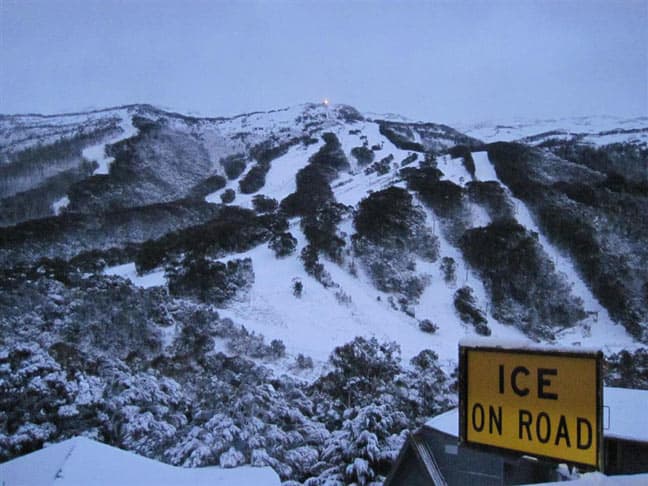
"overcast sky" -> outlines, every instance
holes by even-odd
[[[648,0],[510,1],[455,1],[363,2],[357,1],[251,2],[180,0],[0,0],[0,113],[54,113],[140,102],[207,115],[231,115],[250,111],[272,109],[327,98],[334,102],[351,104],[362,111],[398,113],[416,119],[445,122],[532,117],[552,117],[593,114],[648,115]]]

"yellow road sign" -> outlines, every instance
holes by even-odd
[[[601,378],[602,352],[561,352],[536,349],[509,349],[497,347],[465,346],[460,347],[460,439],[467,444],[498,448],[589,467],[600,468],[602,453],[602,389]]]

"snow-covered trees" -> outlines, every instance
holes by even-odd
[[[251,258],[231,260],[226,263],[211,261],[205,258],[186,258],[180,265],[170,268],[167,272],[169,291],[174,295],[192,297],[207,303],[213,303],[219,305],[234,297],[238,292],[251,286],[254,281],[254,275]]]
[[[383,479],[408,430],[447,405],[449,384],[433,353],[423,354],[409,367],[402,367],[398,345],[372,339],[358,338],[336,349],[330,357],[331,372],[310,385],[288,376],[278,376],[258,362],[284,359],[285,347],[280,341],[265,342],[264,338],[218,316],[215,308],[195,301],[175,300],[157,289],[141,290],[116,277],[100,277],[89,281],[71,271],[65,274],[67,285],[46,275],[34,280],[11,281],[17,291],[0,294],[0,342],[7,343],[0,354],[0,458],[8,459],[41,447],[43,443],[81,434],[173,464],[193,467],[218,464],[227,467],[248,463],[272,466],[284,479],[306,484],[365,484]],[[295,369],[313,368],[311,358],[299,356]],[[112,310],[110,303],[128,303],[119,313]],[[215,344],[228,350],[229,356],[215,351]],[[103,320],[115,318],[113,326]],[[110,342],[119,343],[119,351]]]
[[[421,208],[414,205],[412,197],[407,190],[395,187],[391,187],[385,190],[373,193],[361,201],[354,219],[354,226],[357,232],[353,236],[353,245],[355,253],[366,268],[378,290],[395,293],[403,311],[410,313],[409,303],[418,299],[427,284],[427,276],[416,274],[416,265],[415,260],[416,256],[433,262],[438,258],[439,244],[438,240],[425,225],[425,215]]]
[[[552,327],[569,327],[585,317],[582,301],[571,296],[570,288],[564,276],[557,272],[554,265],[538,242],[537,237],[513,220],[497,220],[487,226],[466,231],[461,240],[461,247],[468,262],[478,270],[490,292],[494,307],[494,315],[501,321],[521,326],[528,335],[552,338]],[[478,319],[471,319],[477,325]]]

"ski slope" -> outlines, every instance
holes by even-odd
[[[316,374],[322,370],[332,350],[358,336],[372,337],[400,343],[403,360],[408,360],[424,349],[433,349],[450,368],[456,361],[458,340],[475,335],[474,327],[463,323],[454,309],[454,292],[465,285],[472,287],[479,308],[484,311],[494,338],[527,341],[523,333],[513,326],[502,324],[492,316],[489,297],[482,281],[467,265],[460,250],[449,243],[440,230],[442,222],[413,195],[415,203],[425,212],[428,226],[433,229],[440,241],[440,255],[436,262],[416,261],[416,274],[425,277],[429,282],[418,302],[413,305],[415,318],[389,305],[390,294],[378,291],[358,263],[355,277],[348,270],[353,257],[349,254],[342,266],[319,257],[337,287],[326,288],[305,272],[299,255],[307,243],[295,217],[290,223],[290,231],[298,240],[296,252],[279,260],[266,245],[261,245],[244,253],[226,256],[220,260],[251,257],[255,278],[249,292],[218,311],[222,317],[227,317],[270,340],[279,338],[286,345],[287,357],[275,366],[286,371],[295,356],[301,353],[314,358]],[[400,163],[413,152],[399,149],[380,133],[378,123],[368,120],[348,124],[336,119],[320,107],[308,107],[320,122],[317,133],[332,132],[337,136],[350,164],[350,171],[342,172],[331,185],[337,202],[354,208],[370,193],[391,186],[406,187],[399,175]],[[637,347],[623,327],[614,323],[580,277],[569,259],[544,237],[524,203],[514,197],[499,180],[486,152],[473,152],[477,180],[500,182],[515,206],[517,220],[529,230],[538,233],[540,243],[559,271],[565,275],[575,296],[581,298],[590,316],[574,328],[558,333],[561,344],[595,347],[611,352]],[[322,146],[321,142],[310,145],[295,144],[286,154],[272,161],[264,187],[256,192],[280,201],[296,190],[295,175]],[[222,134],[246,130],[256,138],[274,131],[293,127],[301,109],[286,109],[271,113],[251,114],[215,123],[211,140],[215,147],[223,141]],[[382,147],[374,152],[376,161],[391,155],[393,160],[387,174],[367,173],[351,154],[351,149],[364,145]],[[166,284],[162,269],[139,277],[132,263],[106,269],[105,274],[122,276],[143,287]],[[460,159],[442,155],[436,159],[444,178],[462,186],[473,180]],[[210,203],[221,203],[220,195],[229,188],[237,193],[232,204],[252,209],[253,194],[240,194],[238,178],[205,198]],[[472,228],[490,224],[488,213],[479,205],[468,204]],[[457,264],[457,282],[446,283],[439,265],[443,257],[451,257]],[[351,248],[350,236],[355,232],[350,214],[338,228]],[[421,319],[431,319],[439,328],[435,334],[424,333],[417,327]],[[300,298],[293,295],[293,284],[297,279],[303,283],[303,292]],[[228,148],[229,153],[236,150],[235,145]]]
[[[603,307],[592,293],[578,273],[570,259],[548,240],[538,226],[525,203],[514,196],[508,188],[499,179],[487,153],[484,151],[472,153],[476,168],[476,175],[479,180],[495,180],[505,189],[508,198],[514,203],[517,222],[528,230],[538,234],[539,242],[543,249],[553,262],[557,271],[565,276],[571,288],[572,294],[581,299],[588,316],[579,326],[558,333],[559,339],[565,344],[580,345],[614,351],[624,348],[634,348],[633,340],[622,325],[616,323],[611,319],[607,310]]]

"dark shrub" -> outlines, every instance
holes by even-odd
[[[335,134],[328,132],[321,135],[325,142],[318,152],[313,155],[310,160],[310,164],[326,166],[336,171],[343,170],[348,170],[350,166],[339,141]]]
[[[382,191],[372,193],[360,202],[354,222],[355,228],[359,235],[363,236],[376,243],[381,243],[385,238],[406,239],[409,233],[413,210],[412,203],[412,197],[406,190],[396,187],[390,187]]]
[[[205,223],[169,233],[159,239],[146,241],[142,246],[135,259],[138,272],[145,272],[161,265],[176,255],[190,252],[196,255],[203,255],[210,253],[242,252],[270,239],[273,234],[285,230],[287,224],[285,220],[272,215],[265,215],[259,216],[253,211],[234,206],[223,206],[216,217]]]
[[[295,251],[297,244],[297,239],[289,232],[285,232],[283,233],[274,235],[271,239],[269,243],[269,247],[273,250],[278,258],[287,256],[291,254]]]
[[[234,190],[230,188],[229,188],[223,192],[220,196],[221,200],[224,204],[228,204],[234,201],[235,200],[236,194]]]
[[[335,178],[335,171],[327,167],[309,164],[298,172],[296,178],[297,190],[285,198],[280,204],[281,208],[289,217],[294,216],[310,214],[314,212],[328,202],[333,201],[334,197],[329,182]]]
[[[501,321],[521,326],[527,334],[550,338],[551,327],[565,327],[572,326],[585,316],[580,299],[574,298],[564,277],[556,273],[553,263],[549,259],[538,242],[536,235],[530,232],[513,220],[496,221],[485,227],[472,229],[466,232],[460,241],[461,248],[467,261],[478,270],[491,295],[492,301],[495,307],[494,315]]]
[[[440,268],[443,274],[444,280],[447,284],[452,284],[456,283],[456,270],[457,266],[455,260],[450,257],[443,257],[441,261]]]
[[[270,168],[269,164],[264,164],[258,163],[249,170],[243,178],[239,182],[239,188],[241,193],[245,194],[249,194],[259,191],[265,184],[265,177]]]
[[[413,153],[409,155],[400,163],[400,167],[404,167],[414,162],[418,159],[418,153]]]
[[[610,386],[648,390],[648,348],[640,348],[632,352],[624,350],[606,357],[606,362],[605,385]]]
[[[425,319],[419,322],[419,329],[424,332],[428,333],[433,334],[438,330],[438,326],[428,319]]]
[[[295,279],[293,282],[293,295],[298,298],[301,298],[303,290],[303,284],[300,279]]]
[[[385,175],[385,174],[389,173],[394,157],[391,153],[389,155],[374,163],[369,167],[364,170],[365,175],[369,175],[373,173],[377,173],[381,175]]]
[[[337,108],[338,115],[347,123],[352,123],[364,120],[363,116],[356,109],[351,106],[345,105],[339,105]]]
[[[313,367],[313,361],[311,357],[305,356],[303,354],[299,353],[296,359],[296,364],[299,369],[312,369]]]
[[[399,149],[421,152],[425,150],[422,144],[413,141],[403,130],[401,125],[388,122],[379,122],[379,128],[380,134],[384,136]]]
[[[284,357],[286,349],[285,344],[281,340],[275,339],[270,342],[269,348],[270,352],[270,357],[273,359],[278,359]]]
[[[247,161],[244,154],[235,154],[221,159],[220,163],[223,167],[228,178],[231,180],[237,179],[243,172],[245,170]]]
[[[276,199],[270,198],[263,195],[255,195],[252,199],[252,201],[254,208],[257,213],[270,213],[275,211],[278,207],[278,203]]]
[[[344,240],[337,235],[337,226],[342,219],[343,215],[348,212],[348,208],[343,205],[337,203],[329,202],[312,214],[307,215],[302,217],[301,223],[301,227],[311,247],[319,252],[323,252],[334,261],[338,262],[342,262],[342,250],[346,244]]]
[[[254,282],[254,275],[251,259],[247,258],[243,260],[231,260],[226,264],[209,260],[202,257],[195,258],[188,256],[179,267],[171,269],[167,272],[169,292],[175,296],[193,297],[202,302],[209,303],[222,304],[233,297],[240,290],[248,287]]]
[[[354,147],[351,151],[351,155],[356,158],[360,166],[367,165],[373,162],[375,156],[373,151],[366,146],[362,146],[358,147]]]
[[[226,179],[219,175],[214,175],[206,179],[192,188],[189,196],[196,198],[203,198],[209,194],[219,190],[226,186]]]
[[[334,283],[322,264],[319,260],[319,256],[317,250],[310,245],[306,245],[303,249],[300,256],[306,272],[307,273],[312,276],[325,287],[333,287]]]
[[[350,167],[337,137],[332,133],[323,133],[324,145],[309,160],[309,164],[300,170],[296,176],[296,191],[281,201],[280,207],[289,217],[296,216],[303,216],[312,214],[329,202],[334,202],[334,196],[329,183],[336,178],[339,170],[345,170]]]
[[[487,336],[491,334],[491,332],[487,325],[487,321],[483,313],[476,305],[476,301],[473,295],[473,289],[467,286],[461,288],[455,292],[454,299],[454,306],[463,322],[472,324],[478,334]]]

